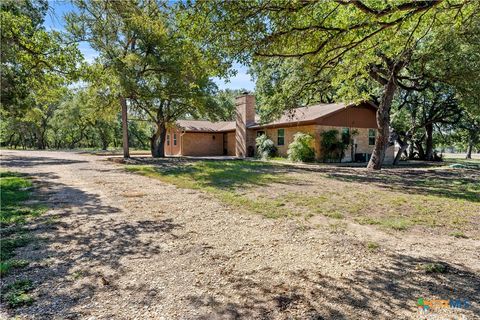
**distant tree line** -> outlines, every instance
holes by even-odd
[[[51,100],[44,108],[33,108],[21,115],[4,117],[0,123],[0,145],[4,147],[26,149],[95,149],[102,150],[122,148],[122,124],[121,113],[115,101],[104,99],[95,91],[90,87],[69,90],[55,100]],[[138,113],[132,108],[129,112],[128,126],[129,138],[129,147],[136,149],[150,150],[150,139],[155,128],[152,126],[151,122],[143,118],[143,113]],[[218,96],[218,100],[227,100],[228,104],[233,106],[234,97],[240,93],[236,90],[220,90]],[[225,109],[220,117],[221,120],[233,120],[233,107]]]

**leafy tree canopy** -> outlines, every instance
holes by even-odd
[[[57,86],[59,82],[65,83],[76,77],[78,67],[78,63],[83,59],[75,43],[66,43],[60,33],[55,31],[47,32],[42,25],[43,19],[49,4],[45,1],[22,0],[24,1],[2,1],[0,8],[0,16],[2,28],[1,37],[1,45],[2,49],[1,58],[1,105],[3,112],[15,116],[24,112],[34,104],[32,94],[37,90],[41,93],[45,88]]]
[[[89,41],[94,49],[100,51],[100,61],[111,70],[119,83],[119,96],[128,99],[128,105],[136,109],[139,114],[153,123],[157,128],[151,138],[152,156],[164,156],[163,148],[167,126],[174,123],[178,118],[187,116],[216,118],[220,100],[214,98],[218,90],[211,77],[221,75],[226,72],[225,65],[179,31],[175,13],[176,7],[165,1],[134,1],[124,2],[114,1],[104,2],[79,0],[74,2],[79,7],[79,12],[67,15],[68,29],[74,38]]]
[[[381,84],[389,77],[381,65],[411,54],[411,49],[425,44],[436,30],[449,28],[453,33],[461,26],[474,20],[478,15],[478,4],[474,1],[361,1],[338,0],[334,1],[229,1],[225,2],[211,1],[203,1],[193,4],[193,14],[201,14],[210,19],[201,19],[191,24],[192,33],[203,36],[206,46],[215,50],[222,48],[225,57],[245,61],[256,60],[271,64],[283,65],[283,69],[275,80],[294,83],[295,87],[291,88],[292,95],[297,95],[301,90],[316,91],[315,85],[328,79],[339,88],[338,98],[348,99],[369,98],[375,91],[369,83],[372,79]]]
[[[325,1],[230,1],[220,2],[212,0],[185,4],[191,14],[197,17],[190,27],[191,32],[203,41],[204,45],[215,50],[220,50],[225,58],[255,62],[261,88],[256,88],[267,114],[279,115],[284,109],[299,106],[313,99],[322,100],[320,90],[335,90],[334,100],[351,101],[376,98],[378,103],[377,121],[379,132],[368,168],[381,169],[390,131],[390,110],[397,88],[415,85],[415,80],[404,68],[412,61],[418,60],[425,51],[420,49],[430,46],[435,34],[448,29],[455,33],[479,17],[480,2],[465,0],[447,1],[414,1],[410,0],[396,1],[367,0],[359,1],[347,0]]]

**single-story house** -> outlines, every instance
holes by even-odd
[[[356,104],[335,103],[331,104],[320,104],[298,108],[286,113],[278,120],[268,123],[260,123],[255,111],[255,99],[253,95],[246,94],[236,98],[236,121],[227,121],[213,122],[201,120],[178,120],[176,125],[168,129],[165,144],[165,155],[192,156],[220,156],[224,155],[242,157],[250,157],[255,155],[255,140],[257,136],[265,134],[274,142],[280,156],[286,156],[289,144],[293,141],[294,134],[298,132],[310,133],[314,138],[313,146],[317,159],[322,159],[320,144],[322,131],[335,129],[340,133],[345,132],[355,132],[352,143],[344,153],[343,163],[352,161],[352,154],[355,161],[368,161],[373,149],[377,133],[376,114],[376,106],[367,102]],[[387,149],[385,161],[393,161],[394,153],[394,146]]]

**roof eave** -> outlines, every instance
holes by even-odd
[[[180,130],[186,133],[223,133],[234,132],[235,130],[236,129],[222,130],[196,130],[180,128]]]
[[[316,120],[320,118],[317,118],[313,120],[296,121],[286,122],[267,124],[258,124],[247,127],[249,129],[257,129],[268,128],[283,127],[287,126],[288,127],[292,126],[307,125],[315,124]]]

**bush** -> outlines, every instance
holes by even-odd
[[[273,141],[269,139],[266,135],[262,135],[256,138],[256,142],[257,156],[265,160],[276,155],[277,150],[275,146]]]
[[[427,273],[445,273],[448,271],[446,265],[439,263],[430,263],[422,265],[421,264],[421,268]]]
[[[314,161],[315,157],[315,153],[313,148],[311,146],[313,139],[312,135],[299,132],[294,135],[294,141],[289,145],[287,153],[289,161],[300,162],[309,162]]]
[[[350,138],[350,134],[343,134],[339,139],[339,132],[334,129],[333,130],[323,131],[321,134],[321,139],[320,148],[323,162],[340,162],[344,155],[345,150],[348,148]]]

